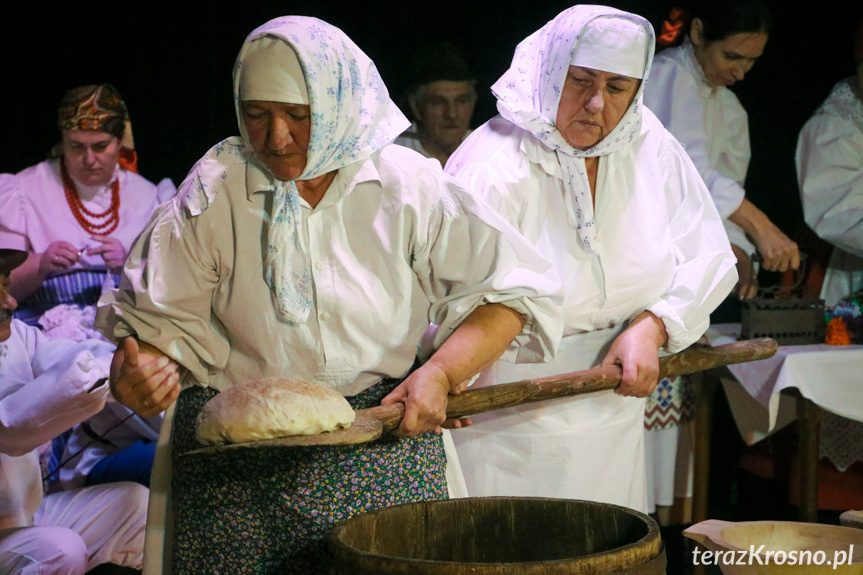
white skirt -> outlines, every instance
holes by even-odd
[[[616,504],[646,512],[647,504],[644,445],[645,399],[619,397],[611,391],[601,391],[573,397],[517,407],[473,416],[473,427],[451,431],[469,496],[533,496],[591,500]],[[619,329],[598,331],[564,337],[556,360],[543,364],[515,364],[499,361],[481,376],[473,387],[490,385],[587,369],[597,366]]]

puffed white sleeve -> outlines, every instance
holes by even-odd
[[[660,61],[654,66],[645,87],[645,104],[682,145],[703,179],[721,217],[726,220],[739,207],[746,193],[739,182],[720,173],[710,163],[708,152],[708,135],[705,129],[705,109],[699,93],[695,78],[678,62]],[[745,137],[745,143],[748,151],[748,124],[743,108],[738,106],[739,110],[735,109],[729,120],[734,124],[729,131]],[[745,133],[740,128],[741,118],[745,126]]]
[[[509,224],[518,230],[523,214],[523,207],[518,197],[510,193],[508,187],[501,182],[493,167],[487,163],[477,162],[457,166],[451,169],[448,165],[448,172],[454,175],[464,187],[474,196],[479,198],[495,212],[503,217]]]
[[[27,215],[25,198],[19,184],[19,178],[13,174],[0,174],[0,206],[4,206],[0,213],[0,247],[8,249],[16,249],[24,251],[30,251],[30,245],[26,235],[26,223]]]
[[[670,238],[675,260],[675,272],[671,284],[661,298],[647,309],[664,322],[668,336],[665,350],[672,353],[682,350],[698,340],[708,327],[710,314],[730,292],[737,282],[736,261],[718,213],[694,165],[678,143],[669,137],[660,152],[668,198]]]
[[[164,178],[159,181],[156,187],[157,202],[160,204],[172,199],[177,193],[177,188],[170,178]]]
[[[96,320],[96,328],[110,340],[117,341],[126,336],[133,335],[163,352],[188,370],[195,381],[207,386],[209,370],[223,368],[227,361],[229,346],[225,336],[212,328],[211,321],[211,300],[218,281],[215,262],[206,241],[199,241],[195,231],[198,225],[206,226],[213,209],[193,218],[186,217],[179,197],[159,207],[128,253],[119,288],[105,294],[100,300]]]
[[[796,153],[796,167],[805,221],[819,237],[858,257],[863,257],[863,132],[850,121],[832,115],[820,114],[809,119],[799,135]]]
[[[68,340],[52,340],[46,337],[36,328],[19,323],[16,329],[27,348],[35,377],[32,381],[5,387],[0,402],[0,452],[15,456],[19,456],[29,452],[75,425],[96,414],[104,407],[109,390],[107,384],[94,389],[94,385],[101,379],[108,377],[114,346],[100,340],[89,340],[78,343]]]
[[[431,302],[430,320],[440,326],[434,340],[435,348],[439,347],[467,316],[478,306],[489,303],[501,303],[520,313],[526,320],[525,326],[503,357],[515,362],[536,362],[550,359],[556,352],[563,326],[559,307],[562,297],[561,284],[548,263],[510,224],[483,201],[467,193],[449,176],[439,178],[436,200],[430,210],[426,224],[419,226],[413,268],[425,293]]]

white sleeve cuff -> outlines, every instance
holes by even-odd
[[[684,349],[692,343],[689,330],[674,308],[667,301],[661,300],[646,309],[663,321],[666,329],[668,339],[663,349],[670,353],[675,353]]]

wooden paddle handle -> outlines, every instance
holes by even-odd
[[[621,380],[623,370],[618,366],[609,366],[559,375],[470,389],[458,395],[450,396],[447,409],[447,418],[454,419],[494,410],[580,394],[615,388]],[[735,342],[719,346],[689,349],[680,353],[659,358],[660,368],[660,377],[678,376],[734,364],[769,358],[777,352],[778,344],[769,338]],[[381,420],[385,430],[392,430],[398,427],[404,413],[404,407],[402,403],[365,409],[360,412]]]

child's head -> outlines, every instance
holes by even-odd
[[[18,304],[9,292],[11,271],[23,263],[27,258],[27,253],[22,251],[9,249],[0,249],[0,342],[6,341],[11,336],[11,327],[12,315]]]

